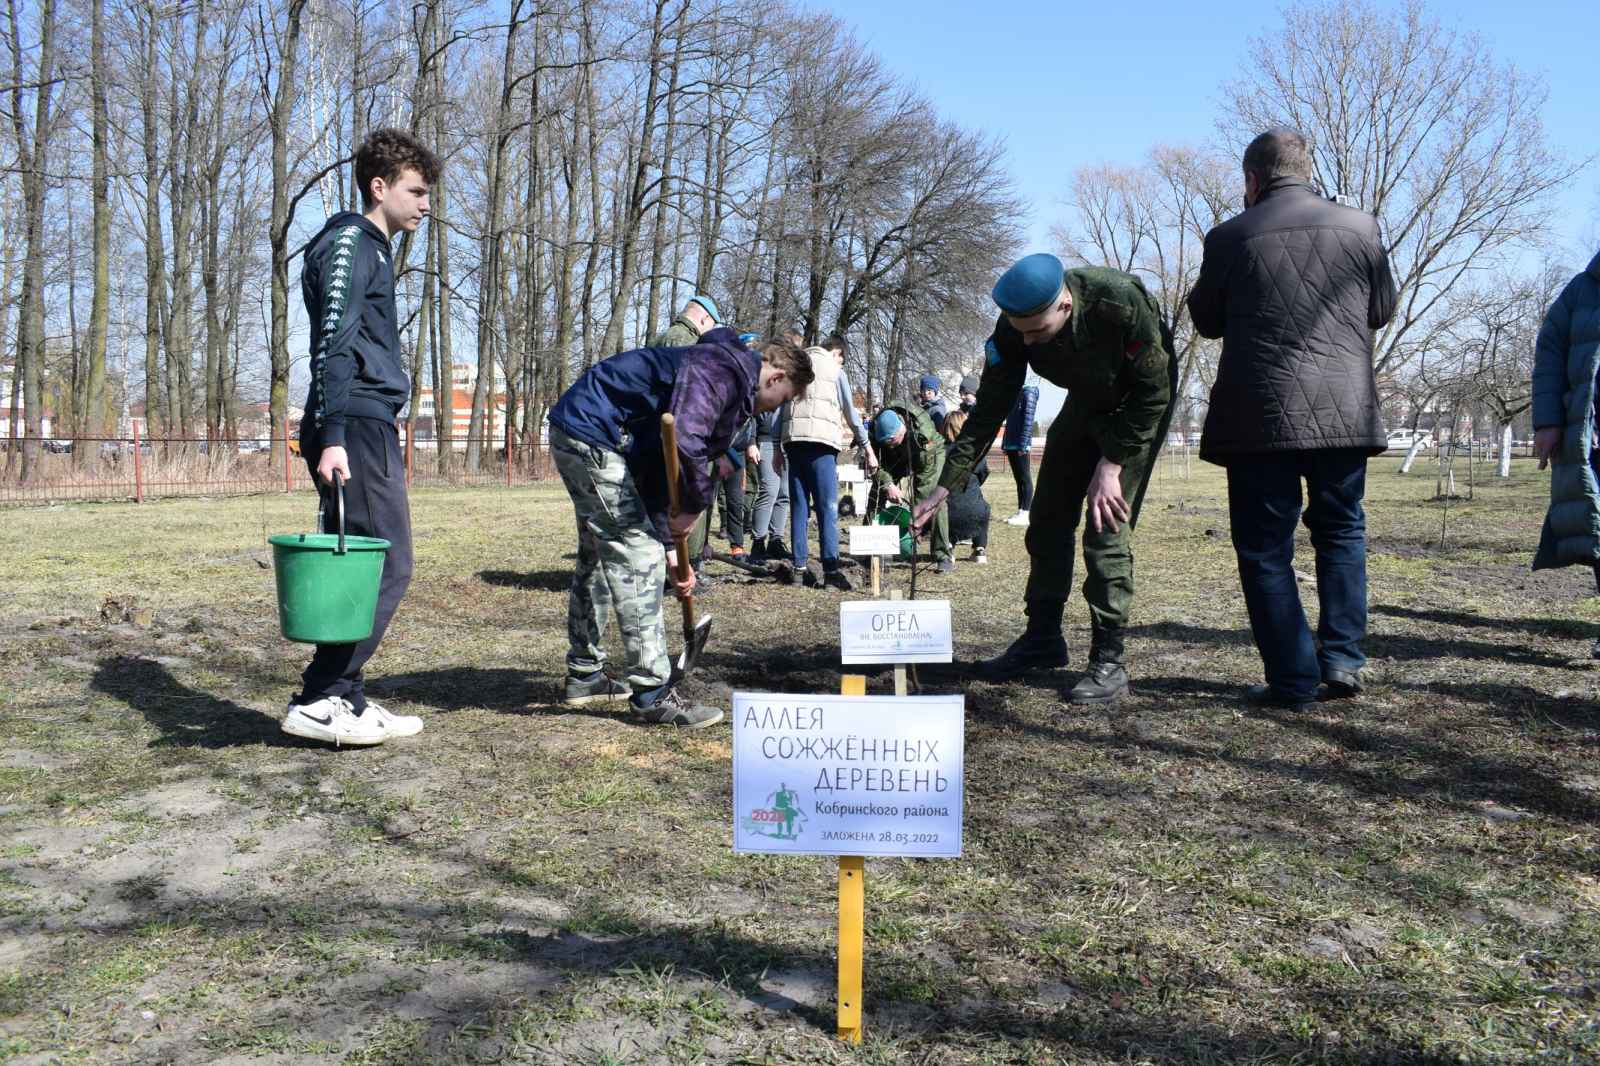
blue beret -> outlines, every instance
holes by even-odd
[[[1064,269],[1059,259],[1048,253],[1035,253],[1021,259],[1006,271],[995,284],[992,291],[992,299],[1004,313],[1020,317],[1027,317],[1042,312],[1059,295],[1064,279]]]
[[[938,391],[942,388],[939,378],[932,373],[922,374],[919,380],[919,388],[924,389],[931,389]]]
[[[710,316],[714,323],[721,324],[721,318],[716,306],[711,297],[704,295],[697,295],[692,297],[690,302],[698,303]]]
[[[758,339],[758,334],[747,332],[745,333],[740,333],[738,338],[742,344],[748,346],[754,341]]]
[[[899,414],[892,410],[887,409],[877,414],[872,423],[872,435],[875,443],[882,443],[889,440],[903,427],[904,423]]]

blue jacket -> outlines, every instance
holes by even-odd
[[[1010,453],[1031,451],[1036,408],[1039,394],[1038,386],[1027,385],[1020,390],[1005,423],[1002,441],[1002,451]]]
[[[1597,446],[1595,427],[1596,376],[1600,371],[1600,257],[1598,253],[1584,272],[1573,279],[1549,309],[1536,339],[1532,405],[1534,428],[1561,427],[1562,441],[1552,460],[1551,500],[1533,563],[1534,570],[1600,562],[1600,488],[1589,458]]]
[[[720,326],[703,334],[696,345],[678,348],[641,348],[611,356],[582,373],[551,410],[549,422],[575,439],[623,454],[649,513],[658,538],[666,540],[666,517],[670,506],[660,435],[660,414],[669,411],[675,415],[680,459],[680,505],[685,513],[705,511],[712,492],[710,463],[729,449],[737,433],[752,417],[762,357],[743,346],[734,330]]]

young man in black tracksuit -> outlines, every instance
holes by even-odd
[[[355,154],[355,175],[366,213],[344,212],[331,218],[305,251],[301,288],[311,328],[311,382],[301,426],[301,451],[316,480],[326,515],[336,515],[335,474],[345,482],[346,533],[388,539],[373,631],[367,639],[355,644],[319,644],[281,726],[284,732],[337,745],[371,745],[422,731],[421,718],[394,714],[365,697],[362,668],[377,648],[412,576],[413,557],[404,465],[395,418],[410,396],[410,384],[400,351],[390,240],[398,230],[414,231],[429,211],[429,188],[439,177],[440,163],[433,153],[404,131],[380,128],[368,137]]]

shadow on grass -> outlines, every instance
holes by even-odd
[[[1513,685],[1490,682],[1431,682],[1424,684],[1397,684],[1397,690],[1415,693],[1418,698],[1441,700],[1445,708],[1454,703],[1478,705],[1487,713],[1514,723],[1525,723],[1542,719],[1575,733],[1565,743],[1600,747],[1600,733],[1594,730],[1600,720],[1600,711],[1591,700],[1557,698],[1525,685]]]
[[[549,570],[524,573],[504,570],[482,570],[475,575],[487,584],[529,591],[566,592],[571,588],[572,570]]]
[[[1473,629],[1493,629],[1559,638],[1591,639],[1596,635],[1596,627],[1591,623],[1580,620],[1546,619],[1531,618],[1523,619],[1494,618],[1460,611],[1409,608],[1395,605],[1375,604],[1370,608],[1372,614],[1386,616],[1408,621],[1415,621]]]
[[[458,666],[388,675],[367,683],[368,694],[393,697],[445,712],[469,709],[483,709],[504,714],[530,714],[547,713],[627,720],[627,704],[623,699],[610,704],[569,706],[564,703],[564,675],[553,676],[517,668]]]
[[[151,746],[222,748],[260,744],[277,747],[323,747],[314,742],[283,734],[278,719],[261,711],[193,689],[180,681],[162,664],[142,657],[118,657],[100,661],[91,680],[91,689],[124,702],[162,732]]]
[[[1333,784],[1361,795],[1440,799],[1466,810],[1488,800],[1574,823],[1600,822],[1600,802],[1556,779],[1538,764],[1461,745],[1446,744],[1409,732],[1374,730],[1325,717],[1351,705],[1329,703],[1328,710],[1302,714],[1248,706],[1239,698],[1240,688],[1186,678],[1138,678],[1136,694],[1188,694],[1304,734],[1362,753],[1364,766],[1329,760],[1301,761],[1271,753],[1173,738],[1108,734],[1095,727],[1074,725],[1070,717],[1042,723],[1019,715],[1009,707],[1002,691],[968,696],[969,713],[986,724],[1099,749],[1138,749],[1175,758],[1227,765],[1254,773],[1307,784]]]
[[[1528,666],[1566,667],[1572,658],[1508,644],[1449,638],[1369,633],[1365,645],[1370,657],[1412,661],[1438,659],[1497,660]],[[1129,634],[1134,637],[1200,645],[1218,645],[1253,647],[1253,638],[1247,629],[1222,629],[1175,622],[1161,622],[1147,625],[1130,627]],[[1378,607],[1374,612],[1388,614],[1394,611]],[[1451,612],[1430,612],[1447,615]]]
[[[699,924],[653,923],[590,897],[547,929],[518,928],[527,920],[516,911],[492,914],[497,928],[481,933],[440,922],[436,906],[366,901],[361,921],[375,928],[423,931],[431,954],[445,958],[481,959],[517,967],[502,989],[444,979],[434,988],[427,970],[418,985],[434,1024],[410,1049],[421,1062],[458,1056],[462,1040],[481,1033],[485,1049],[499,1049],[496,1034],[532,1021],[555,1052],[574,1050],[545,1015],[572,1010],[575,983],[644,981],[637,998],[654,1037],[669,1047],[679,1021],[647,1012],[662,980],[708,981],[772,1018],[789,1018],[830,1037],[837,1020],[829,989],[836,961],[828,938],[784,942],[742,932],[719,919]],[[1169,1064],[1309,1060],[1345,1066],[1442,1066],[1459,1058],[1440,1057],[1414,1042],[1382,1036],[1364,1041],[1359,1031],[1344,1047],[1307,1041],[1271,1024],[1223,1025],[1199,1010],[1161,1004],[1168,990],[1187,998],[1209,990],[1236,997],[1241,989],[1228,975],[1148,941],[1135,944],[1141,966],[1164,975],[1155,985],[1134,970],[1114,971],[1094,962],[1062,962],[1052,985],[1067,992],[1061,1005],[1029,1004],[972,993],[963,981],[937,977],[918,954],[880,952],[865,974],[864,1023],[872,1037],[904,1053],[926,1044],[1039,1041],[1061,1053]],[[307,928],[337,928],[347,917],[335,910],[320,914],[301,896],[293,920],[284,922],[278,900],[264,899],[249,907],[234,897],[199,897],[177,903],[154,899],[125,918],[93,929],[98,937],[135,936],[159,922],[168,932],[185,928],[228,937],[246,933],[257,943],[298,942]],[[318,1018],[323,1030],[360,1032],[383,993],[343,992],[344,1011]],[[763,986],[773,973],[806,974],[818,1002],[802,1003]],[[477,861],[481,874],[526,891],[530,882],[502,864]],[[1340,1009],[1313,989],[1279,995],[1325,1013]],[[428,858],[434,849],[404,840],[400,847]]]

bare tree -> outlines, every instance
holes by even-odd
[[[1072,262],[1113,267],[1140,277],[1159,304],[1163,325],[1170,331],[1179,365],[1179,418],[1186,424],[1193,423],[1197,398],[1210,390],[1220,345],[1199,336],[1189,319],[1185,298],[1199,274],[1205,233],[1231,213],[1238,179],[1218,155],[1205,149],[1159,146],[1152,150],[1144,165],[1133,169],[1104,165],[1082,169],[1074,176],[1070,201],[1073,211],[1068,223],[1054,227],[1051,235]]]
[[[1281,28],[1250,41],[1250,71],[1228,87],[1223,129],[1236,148],[1270,125],[1289,125],[1312,141],[1316,181],[1326,194],[1344,194],[1378,217],[1399,290],[1398,311],[1377,341],[1377,373],[1398,372],[1430,346],[1429,325],[1450,312],[1449,295],[1474,271],[1531,246],[1543,235],[1553,196],[1581,167],[1560,157],[1549,145],[1538,116],[1547,94],[1542,81],[1496,60],[1481,37],[1448,28],[1430,15],[1421,0],[1409,0],[1399,13],[1368,0],[1303,0],[1286,10]]]

